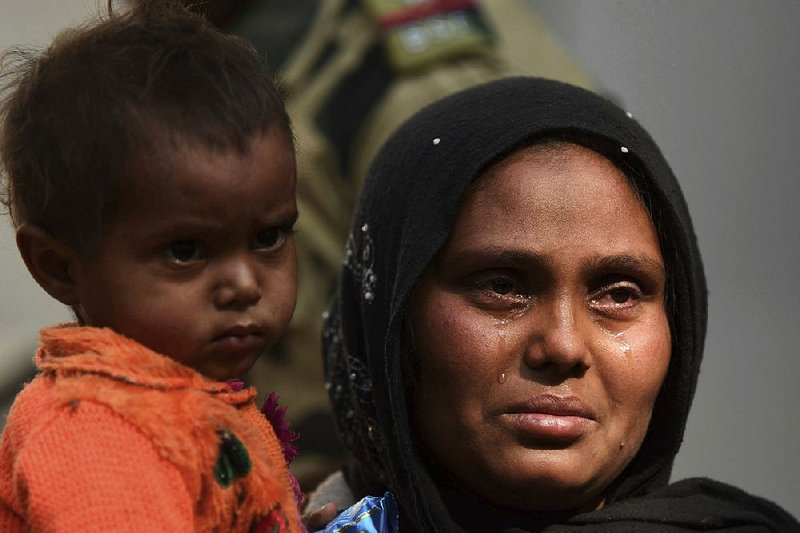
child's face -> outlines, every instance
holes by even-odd
[[[117,214],[107,223],[96,254],[79,262],[73,275],[79,290],[77,312],[87,326],[109,327],[216,380],[224,380],[244,374],[264,351],[274,345],[285,331],[294,309],[296,294],[295,250],[291,229],[297,217],[295,194],[296,171],[293,147],[283,132],[274,127],[268,134],[255,138],[245,156],[233,150],[222,152],[187,143],[157,162],[143,161],[135,168],[122,191]]]

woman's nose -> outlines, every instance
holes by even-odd
[[[528,318],[526,326],[530,328],[524,358],[527,366],[538,371],[545,370],[557,373],[582,372],[589,368],[591,357],[586,328],[580,319],[580,314],[575,311],[573,302],[568,296],[547,301],[542,301]]]
[[[247,307],[256,303],[261,299],[262,293],[257,267],[249,258],[235,257],[224,261],[217,270],[217,277],[213,297],[215,305],[220,308],[241,307]]]

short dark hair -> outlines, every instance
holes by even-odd
[[[62,32],[41,55],[15,48],[3,57],[3,97],[0,110],[0,156],[5,176],[3,200],[16,227],[25,222],[39,226],[78,251],[87,252],[101,235],[103,220],[112,212],[122,176],[139,157],[156,152],[163,154],[164,141],[174,149],[180,142],[199,143],[209,149],[247,151],[253,137],[278,126],[293,144],[290,122],[278,86],[253,48],[243,40],[216,30],[201,16],[170,0],[141,1],[129,10],[109,15],[93,23]]]

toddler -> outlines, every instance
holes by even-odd
[[[295,306],[295,256],[292,229],[296,219],[294,147],[290,124],[279,92],[254,51],[239,40],[214,30],[200,17],[163,1],[152,1],[94,24],[62,33],[42,55],[29,59],[17,53],[16,69],[8,66],[0,132],[0,153],[6,177],[6,202],[16,229],[19,251],[34,280],[51,296],[72,308],[78,323],[43,329],[35,361],[40,373],[15,399],[0,444],[0,531],[302,531],[291,478],[276,431],[254,405],[255,391],[236,381],[285,331]]]

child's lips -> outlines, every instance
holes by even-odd
[[[241,324],[235,324],[224,329],[215,339],[219,339],[225,337],[239,337],[252,335],[263,336],[263,331],[261,327],[254,323],[245,323]]]
[[[253,324],[237,324],[226,329],[220,334],[213,338],[212,343],[215,347],[224,351],[236,352],[256,350],[262,350],[266,348],[267,341],[262,328]]]

